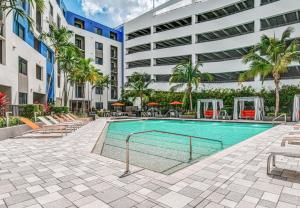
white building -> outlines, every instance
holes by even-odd
[[[71,87],[70,106],[77,110],[82,106],[83,100],[89,100],[90,107],[105,108],[109,108],[108,104],[115,101],[119,98],[120,90],[122,83],[122,43],[123,37],[122,28],[118,29],[110,28],[67,11],[61,0],[45,0],[45,11],[42,13],[36,10],[36,7],[28,5],[27,1],[23,1],[22,7],[31,16],[35,23],[31,29],[27,22],[22,18],[15,19],[12,13],[6,17],[2,17],[4,20],[0,30],[0,91],[7,94],[12,105],[39,103],[45,103],[47,99],[51,101],[55,101],[58,105],[62,104],[63,77],[62,73],[58,72],[57,67],[54,63],[54,54],[52,49],[47,46],[49,44],[39,41],[40,32],[49,32],[49,22],[54,23],[59,27],[63,26],[66,27],[74,32],[73,40],[75,44],[85,50],[85,58],[93,58],[95,66],[104,74],[108,74],[114,81],[108,89],[93,88],[93,95],[88,94],[92,88],[85,85],[83,93],[78,89],[83,86],[76,86],[74,90]]]
[[[242,63],[242,56],[247,53],[250,47],[258,43],[260,38],[263,34],[280,37],[283,31],[289,26],[294,28],[293,38],[300,38],[300,0],[185,0],[181,1],[177,0],[172,0],[124,24],[124,29],[125,39],[124,44],[125,56],[124,60],[125,64],[124,74],[127,79],[134,72],[144,72],[150,74],[156,82],[151,87],[157,90],[169,90],[170,88],[168,81],[175,65],[186,59],[191,59],[194,64],[199,60],[203,63],[202,71],[213,74],[214,80],[212,83],[205,83],[203,88],[240,88],[237,79],[240,73],[248,69],[248,67]],[[299,63],[294,63],[286,74],[282,78],[282,84],[294,84],[298,85],[300,80],[300,68]],[[243,83],[243,86],[251,86],[258,89],[263,87],[259,76],[255,80]],[[273,87],[273,81],[264,81],[264,87],[269,88]]]

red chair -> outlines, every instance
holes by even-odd
[[[255,117],[255,110],[242,110],[241,113],[241,118],[244,119],[254,119]]]
[[[213,115],[214,111],[212,110],[206,110],[204,113],[204,117],[207,118],[211,118],[209,119],[213,118]],[[219,112],[219,111],[216,111],[218,116]]]

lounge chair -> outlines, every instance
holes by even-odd
[[[81,127],[81,125],[79,125],[72,123],[64,122],[62,123],[57,120],[51,116],[46,116],[47,120],[48,119],[55,124],[63,125],[71,127],[75,129],[77,129]]]
[[[24,134],[20,136],[14,137],[17,138],[36,138],[34,137],[43,138],[56,138],[64,136],[65,132],[65,127],[61,126],[57,127],[49,126],[45,126],[41,127],[34,123],[30,120],[26,118],[22,117],[19,117],[20,121],[22,122],[32,129],[32,130],[24,132]]]
[[[40,116],[39,115],[38,119],[45,124],[45,125],[54,127],[57,126],[62,126],[66,127],[66,130],[64,130],[68,133],[69,133],[77,129],[78,128],[74,128],[76,127],[72,125],[68,125],[57,123],[59,124],[55,123],[51,122],[51,121],[44,117]]]
[[[267,161],[267,174],[270,175],[271,173],[271,161],[272,163],[272,167],[275,167],[276,165],[276,156],[280,155],[281,156],[297,158],[300,158],[300,147],[298,146],[290,146],[288,147],[280,147],[272,148],[269,152],[270,154]]]

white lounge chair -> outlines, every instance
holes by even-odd
[[[270,154],[267,160],[267,174],[270,175],[271,173],[271,161],[272,163],[272,167],[275,167],[276,165],[276,156],[280,155],[281,156],[297,158],[300,158],[300,147],[298,146],[291,146],[287,147],[277,147],[273,148],[267,152],[271,153]]]

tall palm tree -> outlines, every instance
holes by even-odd
[[[15,17],[16,18],[20,17],[25,18],[28,22],[31,27],[33,24],[33,20],[30,16],[22,7],[22,1],[18,0],[1,0],[0,3],[0,25],[3,24],[4,13],[7,15],[11,14],[9,13],[14,13]],[[43,12],[45,8],[45,1],[43,0],[28,0],[29,5],[36,6],[36,7],[39,11]]]
[[[131,77],[127,80],[129,81],[125,84],[126,90],[126,95],[129,97],[133,97],[134,100],[136,100],[136,98],[140,98],[141,106],[141,110],[143,110],[143,99],[146,97],[150,96],[153,91],[152,89],[149,89],[149,86],[154,80],[148,78],[151,76],[145,73],[143,74],[136,72],[131,75]]]
[[[74,44],[70,42],[71,37],[73,36],[73,32],[69,30],[65,27],[58,28],[55,24],[50,24],[49,27],[50,31],[47,33],[42,33],[40,37],[40,39],[47,41],[50,45],[48,46],[54,49],[55,60],[55,64],[56,64],[58,59],[59,59],[60,53],[62,53],[65,49],[67,47],[72,47],[73,45]],[[53,78],[54,73],[54,69],[53,69],[50,76],[50,80],[48,80],[48,85],[46,90],[47,90],[46,96],[48,96],[49,88],[50,90],[50,85]],[[46,100],[48,100],[48,97],[47,98]]]
[[[73,73],[72,73],[78,64],[80,59],[79,60],[80,55],[80,51],[78,49],[75,45],[70,45],[72,46],[64,47],[63,47],[58,57],[58,66],[63,72],[64,76],[63,95],[63,100],[64,106],[67,106],[68,96],[69,98],[68,90],[67,90],[69,83],[70,79],[71,81],[72,79]]]
[[[243,61],[245,64],[249,64],[249,70],[239,76],[239,81],[243,82],[243,81],[251,79],[259,75],[262,77],[262,82],[268,76],[272,76],[275,86],[276,101],[275,114],[276,117],[278,113],[280,108],[280,83],[281,75],[288,71],[288,66],[294,61],[300,61],[300,54],[297,47],[299,41],[295,40],[290,40],[291,35],[293,31],[293,28],[289,27],[282,34],[280,39],[276,38],[275,36],[271,37],[264,35],[261,38],[260,42],[250,50],[250,52],[243,57]]]
[[[103,91],[106,87],[108,89],[110,85],[111,83],[111,81],[109,75],[103,75],[103,73],[99,79],[98,79],[93,87],[101,87]],[[107,91],[107,103],[108,101],[108,90]],[[100,96],[100,103],[101,101],[101,94]]]
[[[171,90],[176,90],[185,86],[186,86],[184,101],[185,103],[187,96],[189,99],[189,110],[193,112],[193,105],[192,94],[193,88],[197,89],[202,80],[205,79],[209,81],[212,80],[212,76],[210,74],[206,73],[202,73],[199,69],[199,67],[203,65],[202,64],[198,62],[194,67],[192,63],[189,59],[177,65],[173,70],[170,80],[169,79],[170,84],[176,84],[171,87]]]
[[[79,62],[75,71],[74,75],[76,76],[76,80],[77,84],[82,84],[80,85],[86,86],[87,84],[87,92],[89,98],[89,84],[91,83],[95,83],[99,77],[99,72],[92,63],[92,59],[86,59],[82,58]],[[86,109],[85,104],[85,95],[84,98],[83,103],[83,107],[84,111]],[[85,94],[84,91],[83,93]],[[89,110],[89,107],[88,108]]]

